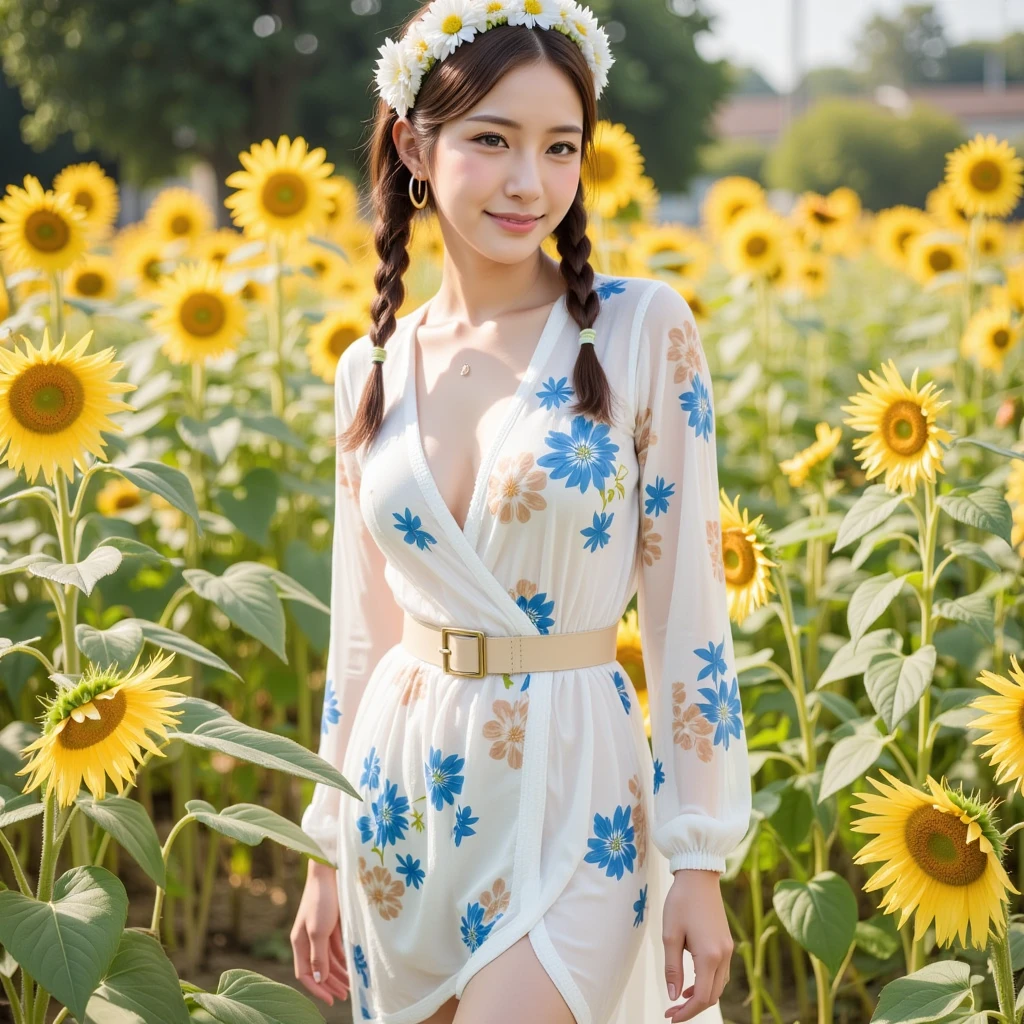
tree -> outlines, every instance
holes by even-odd
[[[800,90],[802,94],[812,99],[831,95],[853,95],[863,93],[865,89],[864,80],[856,71],[843,67],[822,66],[807,70],[801,81]]]
[[[894,85],[905,87],[929,83],[941,79],[943,68],[941,62],[948,49],[948,44],[940,15],[932,4],[909,4],[893,19],[877,13],[869,20],[855,44],[856,58],[869,86]]]

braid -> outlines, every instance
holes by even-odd
[[[581,185],[569,210],[554,232],[560,258],[560,272],[567,285],[566,304],[569,312],[581,329],[592,327],[600,310],[600,300],[593,288],[594,272],[590,264],[591,243],[586,234],[587,218]],[[578,399],[571,409],[606,423],[611,421],[611,387],[592,344],[585,343],[580,345],[573,373],[573,385]]]

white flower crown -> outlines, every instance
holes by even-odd
[[[403,117],[413,105],[424,75],[437,61],[444,60],[462,43],[469,42],[478,34],[502,24],[516,25],[560,31],[579,46],[593,75],[596,97],[600,96],[607,82],[608,72],[613,63],[607,35],[591,11],[574,0],[434,0],[423,16],[412,23],[403,38],[397,42],[388,37],[380,48],[375,78],[379,95]]]

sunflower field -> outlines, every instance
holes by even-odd
[[[324,861],[323,850],[295,824],[316,781],[359,795],[315,750],[338,702],[325,675],[335,463],[332,382],[340,353],[368,330],[377,258],[358,188],[301,137],[254,143],[227,180],[231,230],[189,189],[164,188],[140,222],[117,231],[118,187],[94,163],[67,166],[48,187],[29,175],[0,200],[0,984],[13,1022],[323,1021],[320,1008],[294,986],[236,967],[207,989],[189,980],[206,958],[217,887],[283,883],[303,856]],[[601,122],[597,181],[588,179],[592,257],[602,300],[615,295],[619,275],[665,279],[693,308],[712,370],[721,491],[721,545],[755,796],[750,828],[722,880],[740,965],[721,1005],[726,1021],[1020,1022],[1024,1013],[1015,973],[1024,967],[1024,842],[1014,838],[1024,801],[1024,672],[1021,668],[1024,534],[1024,223],[1010,219],[1022,194],[1024,163],[1004,140],[979,135],[951,153],[926,207],[865,211],[853,190],[803,194],[782,214],[753,180],[727,176],[710,188],[698,228],[656,220],[658,195],[626,126]],[[440,283],[442,240],[438,224],[423,216],[414,223],[402,316],[430,297]],[[620,625],[619,656],[648,715],[635,597]],[[671,732],[682,748],[707,746],[714,722],[679,709]],[[664,371],[686,379],[686,355]]]

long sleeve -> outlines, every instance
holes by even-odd
[[[654,767],[654,824],[651,839],[669,860],[671,870],[690,868],[724,871],[726,857],[740,842],[747,831],[752,803],[746,744],[728,609],[722,549],[715,425],[708,364],[692,312],[684,299],[670,286],[662,283],[641,299],[635,368],[636,448],[639,462],[640,544],[638,615],[651,714]]]
[[[330,629],[318,754],[341,770],[355,712],[373,670],[383,654],[401,638],[402,614],[384,577],[385,558],[366,527],[359,506],[360,469],[356,450],[346,452],[336,447],[335,510],[331,574]],[[340,800],[352,799],[333,787],[317,784],[311,801],[302,816],[301,828],[319,843],[328,859],[336,866]],[[351,422],[355,405],[347,388],[345,361],[358,353],[346,349],[337,369],[335,381],[335,434],[341,434]],[[358,786],[359,778],[347,779],[354,786]]]

